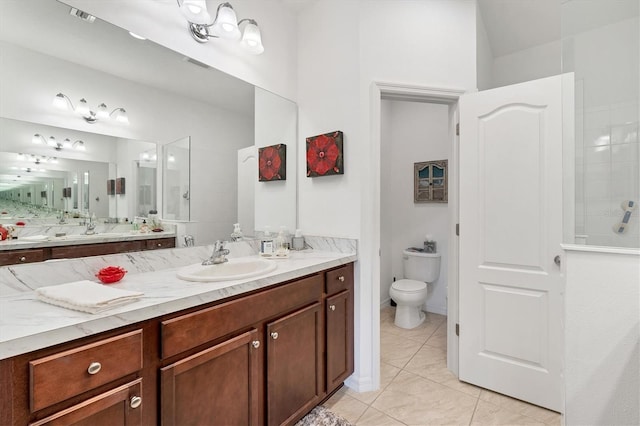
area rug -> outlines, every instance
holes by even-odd
[[[342,417],[322,406],[317,406],[297,423],[295,426],[354,426]]]

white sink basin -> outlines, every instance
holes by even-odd
[[[20,240],[29,241],[39,242],[40,241],[44,241],[48,240],[49,236],[45,235],[33,235],[31,236],[26,236],[19,238]]]
[[[228,281],[249,278],[265,274],[276,269],[277,265],[274,261],[252,258],[239,258],[235,259],[230,259],[225,263],[214,265],[207,265],[197,264],[188,266],[182,269],[177,272],[177,277],[184,280],[190,281],[207,282]]]

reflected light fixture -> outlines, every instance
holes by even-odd
[[[35,133],[32,138],[32,144],[45,145],[49,146],[53,148],[57,151],[61,151],[63,149],[74,149],[80,151],[87,151],[83,141],[79,140],[72,142],[69,138],[65,138],[62,142],[58,141],[54,136],[50,136],[47,140],[42,135]]]
[[[195,40],[201,43],[205,43],[211,38],[220,38],[232,40],[240,40],[240,44],[247,52],[258,55],[264,52],[260,30],[257,23],[254,19],[243,19],[238,22],[235,11],[230,3],[226,2],[220,4],[217,9],[215,18],[212,19],[207,9],[205,0],[176,0],[183,15],[188,20],[190,33]],[[241,26],[244,26],[244,31],[239,30]]]
[[[58,93],[53,100],[53,106],[62,110],[72,110],[82,116],[87,123],[93,124],[100,119],[104,119],[113,118],[117,121],[124,124],[128,124],[129,122],[125,108],[116,108],[110,112],[104,103],[99,104],[95,111],[90,108],[86,100],[82,98],[75,107],[69,97],[62,93]]]

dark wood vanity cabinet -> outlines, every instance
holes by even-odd
[[[231,299],[146,321],[115,331],[0,361],[0,425],[153,425],[292,425],[339,387],[353,371],[353,263]]]
[[[267,424],[271,425],[292,424],[320,402],[324,394],[322,376],[324,369],[322,355],[323,328],[321,303],[317,303],[294,312],[268,324],[266,329],[267,353]]]
[[[56,259],[77,258],[91,256],[97,256],[129,252],[141,251],[175,247],[175,237],[157,238],[152,239],[110,242],[47,247],[28,249],[21,249],[0,251],[0,266],[27,263],[39,262],[51,259]]]
[[[260,424],[260,388],[262,382],[260,378],[261,366],[260,336],[257,330],[253,329],[169,365],[161,369],[160,391],[161,425],[243,425]]]
[[[354,315],[353,264],[345,266],[326,272],[325,324],[326,334],[326,382],[327,392],[331,393],[341,385],[354,371]]]

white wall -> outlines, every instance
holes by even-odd
[[[485,90],[494,87],[493,82],[493,63],[494,59],[492,50],[482,15],[478,5],[476,5],[476,46],[477,50],[476,54],[477,74],[477,90]]]
[[[383,100],[382,104],[388,104],[388,116],[384,117],[390,130],[381,141],[381,156],[384,160],[382,164],[383,170],[382,181],[388,180],[388,186],[382,190],[381,198],[384,199],[385,208],[390,210],[387,220],[381,222],[382,232],[386,238],[381,238],[381,247],[390,247],[391,269],[391,276],[383,276],[381,272],[380,296],[383,303],[389,299],[389,291],[393,278],[403,279],[402,251],[409,247],[422,247],[426,234],[432,234],[437,243],[441,259],[440,277],[434,282],[429,284],[429,294],[425,305],[426,311],[447,315],[447,286],[449,215],[447,203],[414,203],[414,162],[448,160],[450,149],[449,120],[449,105]]]
[[[378,245],[374,241],[380,227],[375,217],[378,182],[372,182],[371,162],[376,148],[371,146],[371,86],[374,81],[401,83],[435,87],[447,87],[473,90],[476,86],[475,2],[466,0],[384,1],[326,1],[314,2],[300,13],[298,23],[299,40],[298,61],[298,101],[300,117],[300,147],[306,137],[334,130],[344,130],[345,175],[316,178],[301,177],[299,183],[300,225],[308,233],[359,238],[359,261],[356,270],[356,372],[347,384],[359,390],[370,390],[378,387],[379,315],[378,309],[380,302]],[[298,165],[304,170],[303,160]]]
[[[254,193],[255,197],[255,230],[264,230],[264,226],[269,226],[272,232],[277,232],[281,226],[285,226],[291,234],[295,230],[297,211],[296,188],[297,173],[296,169],[297,157],[297,106],[290,101],[259,88],[255,89],[255,146],[259,148],[280,144],[286,145],[286,179],[278,181],[258,182],[258,178],[254,179],[255,187]],[[243,224],[250,235],[254,235],[253,230],[247,224]]]
[[[560,40],[518,51],[511,54],[500,56],[493,59],[492,70],[491,87],[499,87],[547,77],[560,74],[562,72],[561,63],[561,56],[562,52]]]
[[[381,307],[388,305],[390,300],[389,293],[390,286],[393,280],[393,258],[396,254],[391,244],[393,238],[393,232],[392,223],[396,208],[392,203],[392,199],[394,187],[392,177],[395,172],[394,165],[391,161],[382,161],[380,167],[380,224],[380,301]],[[380,131],[381,147],[381,158],[390,158],[391,144],[393,140],[392,106],[395,102],[384,100],[381,103]]]
[[[565,259],[567,284],[565,301],[566,305],[565,332],[565,379],[566,401],[565,425],[598,425],[602,424],[629,425],[640,425],[640,250],[627,250],[627,254],[589,252],[568,250]]]
[[[197,223],[194,230],[198,235],[198,244],[206,244],[229,235],[236,218],[236,150],[253,144],[253,117],[243,116],[190,99],[135,83],[88,68],[20,48],[6,48],[2,45],[3,66],[0,70],[0,81],[11,81],[13,84],[3,84],[0,108],[3,117],[76,130],[132,139],[167,143],[191,135],[192,146],[191,219]],[[75,100],[84,97],[112,105],[125,106],[131,123],[126,126],[109,122],[89,124],[74,114],[54,109],[51,105],[52,96],[61,91]]]

